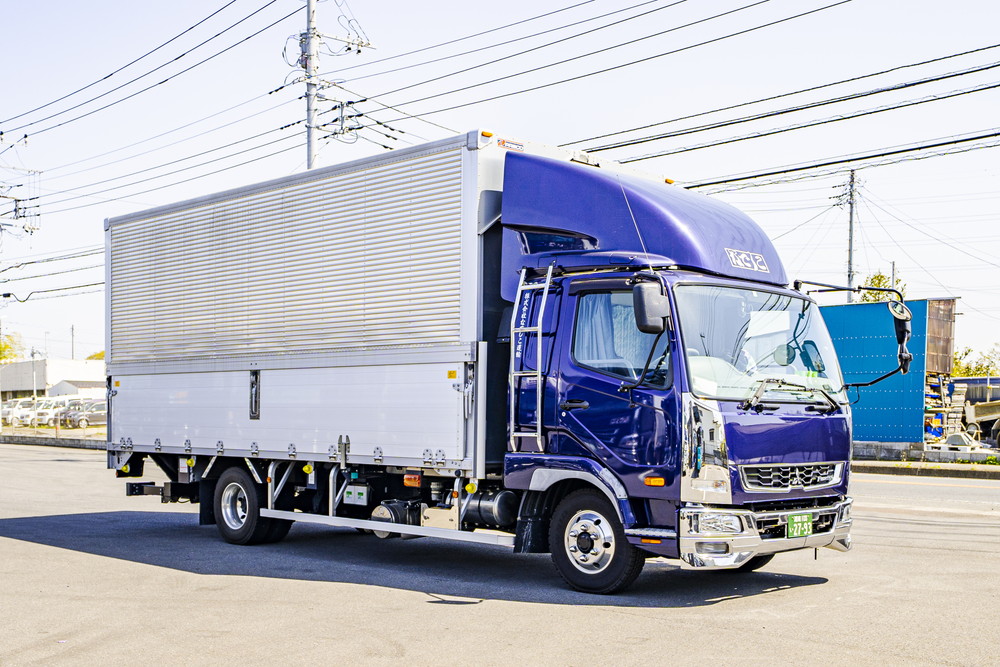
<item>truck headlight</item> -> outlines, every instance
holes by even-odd
[[[740,516],[731,514],[697,514],[693,515],[693,524],[692,528],[695,533],[738,533],[743,532],[743,525]]]
[[[851,520],[851,511],[852,503],[847,502],[843,505],[841,509],[840,516],[840,522],[842,523],[847,522]]]

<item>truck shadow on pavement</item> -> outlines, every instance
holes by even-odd
[[[475,604],[486,599],[543,603],[635,607],[676,608],[704,606],[796,588],[827,583],[828,579],[762,571],[747,573],[685,571],[670,562],[650,561],[632,588],[616,596],[595,596],[570,590],[555,571],[548,554],[513,555],[504,547],[425,539],[382,539],[348,530],[296,524],[283,543],[248,547],[225,544],[213,526],[197,527],[197,516],[189,513],[126,511],[0,519],[0,537],[199,574],[249,576],[368,585],[424,592],[431,604]]]

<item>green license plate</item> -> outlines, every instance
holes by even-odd
[[[800,514],[796,515],[790,515],[787,517],[786,538],[795,538],[808,536],[812,534],[813,523],[813,518],[812,514]]]

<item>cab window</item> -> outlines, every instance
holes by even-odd
[[[573,359],[579,365],[626,380],[634,382],[639,379],[654,344],[655,348],[643,383],[664,388],[670,384],[670,355],[667,335],[659,336],[640,332],[636,326],[631,291],[586,292],[578,297],[572,352]]]

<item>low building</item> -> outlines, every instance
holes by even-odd
[[[76,395],[99,398],[105,394],[106,389],[105,366],[103,360],[80,360],[37,358],[32,360],[9,363],[0,367],[0,394],[3,400],[33,396]]]

